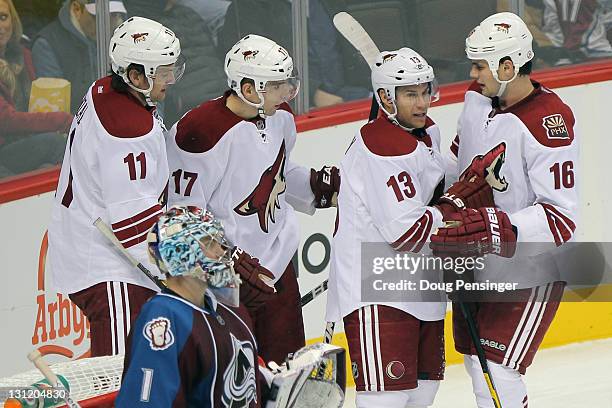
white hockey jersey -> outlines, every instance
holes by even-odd
[[[267,119],[243,120],[225,106],[229,91],[224,96],[205,103],[189,112],[170,130],[167,140],[168,157],[171,175],[169,194],[169,205],[194,205],[206,208],[222,221],[228,239],[257,259],[279,279],[296,251],[299,243],[298,221],[293,208],[312,214],[314,210],[314,197],[309,184],[310,170],[293,163],[288,159],[296,141],[296,126],[291,112],[281,109]]]
[[[425,133],[419,137],[393,124],[384,116],[361,127],[340,165],[341,183],[338,199],[338,215],[336,229],[333,239],[326,316],[326,321],[337,321],[357,309],[370,303],[362,302],[362,243],[388,243],[394,250],[417,252],[428,250],[427,243],[431,234],[443,224],[441,211],[429,205],[444,177],[444,160],[440,153],[440,139],[439,128],[428,117]],[[446,302],[377,302],[405,311],[422,320],[432,321],[445,318]]]
[[[151,281],[122,257],[93,224],[98,217],[111,226],[116,236],[134,257],[155,273],[158,268],[149,262],[146,245],[146,233],[164,210],[168,175],[168,171],[162,122],[132,95],[120,93],[111,88],[111,77],[105,77],[94,83],[87,93],[72,123],[53,206],[49,234],[48,264],[57,290],[66,293],[73,293],[105,281],[119,281],[157,289]]]
[[[573,240],[578,222],[579,144],[574,130],[575,119],[571,109],[553,92],[537,82],[532,81],[535,88],[531,94],[518,103],[504,110],[499,109],[496,98],[492,99],[481,95],[479,86],[474,82],[466,93],[464,107],[458,122],[458,134],[450,148],[457,160],[457,172],[461,173],[470,166],[473,161],[483,161],[488,171],[487,180],[492,187],[496,206],[507,213],[513,225],[517,227],[519,247],[537,256],[529,259],[523,256],[513,260],[491,256],[487,261],[487,270],[476,273],[476,278],[503,281],[504,277],[510,278],[522,287],[529,287],[557,280],[546,245],[525,245],[521,243],[553,243],[557,246]]]

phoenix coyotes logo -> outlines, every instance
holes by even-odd
[[[242,53],[244,60],[245,61],[249,61],[255,58],[259,52],[258,50],[247,50]]]
[[[549,139],[570,139],[570,136],[564,120],[561,114],[555,114],[544,117],[542,120],[542,126],[546,129],[547,135]]]
[[[134,44],[145,41],[147,36],[148,36],[148,33],[136,33],[131,36],[133,38]]]
[[[387,54],[383,55],[382,60],[382,62],[383,64],[390,61],[396,57],[398,55],[395,53],[390,53],[392,54]]]
[[[497,28],[497,30],[505,33],[509,33],[509,28],[510,30],[511,25],[506,23],[498,23],[493,25]]]
[[[229,408],[248,407],[251,402],[256,399],[255,354],[252,345],[248,342],[243,342],[237,339],[234,335],[230,333],[232,343],[233,353],[231,361],[223,375],[223,392],[222,399],[224,406]]]
[[[267,233],[269,229],[269,222],[275,222],[276,209],[280,209],[279,196],[286,191],[286,183],[284,173],[285,159],[285,143],[283,141],[275,161],[272,165],[265,170],[261,176],[258,184],[246,199],[233,209],[238,215],[247,216],[257,214],[262,231]]]
[[[470,169],[474,170],[477,174],[484,174],[485,179],[493,189],[501,192],[506,191],[508,187],[508,183],[502,175],[501,177],[501,170],[505,161],[506,147],[505,142],[502,142],[483,155],[475,156],[470,165],[463,173],[462,176]]]

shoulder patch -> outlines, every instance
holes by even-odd
[[[542,125],[546,131],[547,139],[570,139],[570,135],[562,115],[557,113],[551,115],[545,116],[542,120]]]
[[[111,87],[111,81],[110,76],[97,80],[91,90],[93,103],[96,114],[105,130],[112,136],[120,138],[133,138],[143,136],[149,133],[153,129],[154,121],[153,114],[132,95],[118,92]]]
[[[157,351],[161,351],[170,347],[174,342],[175,337],[172,331],[170,319],[161,316],[156,318],[155,318],[146,323],[143,329],[143,336],[147,339],[152,350]]]
[[[176,144],[183,150],[192,153],[203,153],[213,148],[230,129],[243,120],[225,106],[227,96],[224,96],[204,103],[188,112],[178,121],[175,139]]]
[[[375,120],[363,126],[360,132],[365,145],[372,153],[381,156],[400,156],[409,154],[415,151],[418,145],[418,142],[415,136],[388,121],[385,117],[381,116]]]
[[[541,145],[552,148],[567,146],[572,144],[574,137],[574,129],[575,119],[572,111],[555,93],[540,85],[539,89],[523,103],[519,103],[516,107],[511,107],[508,111],[517,116],[525,125],[533,136]]]

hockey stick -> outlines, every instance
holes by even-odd
[[[68,408],[81,408],[79,404],[73,400],[69,395],[69,391],[53,372],[49,366],[43,358],[39,350],[34,350],[28,354],[28,358],[44,376],[53,388],[65,391],[63,394],[62,399],[65,401]]]
[[[472,314],[468,308],[466,302],[458,301],[459,306],[468,326],[468,330],[472,341],[475,347],[477,355],[485,381],[487,385],[494,404],[494,408],[502,408],[500,400],[490,372],[484,351],[480,342],[480,337]]]
[[[93,223],[100,232],[113,244],[131,264],[137,268],[142,272],[157,285],[159,289],[163,290],[167,287],[164,281],[162,281],[151,273],[144,265],[137,260],[124,248],[108,225],[100,218],[99,218]]]
[[[374,65],[376,59],[380,53],[379,49],[361,24],[348,13],[344,12],[339,12],[334,16],[333,21],[335,27],[342,35],[362,56],[370,68]],[[324,343],[331,343],[335,327],[335,322],[329,321],[326,325],[324,336]],[[376,119],[378,115],[378,104],[375,95],[373,97],[369,117],[369,121]],[[326,285],[327,279],[324,283]]]
[[[303,307],[309,303],[315,298],[326,291],[328,288],[328,279],[326,279],[326,280],[301,297],[301,307]]]
[[[376,59],[380,53],[378,48],[367,32],[358,21],[353,18],[349,13],[343,12],[339,12],[334,16],[333,21],[336,28],[343,36],[362,56],[370,68],[374,65]],[[368,121],[372,121],[378,117],[379,106],[375,95],[373,95],[371,105]]]

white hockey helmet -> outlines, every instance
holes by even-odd
[[[422,56],[410,48],[405,47],[395,51],[384,51],[379,54],[372,68],[371,78],[373,90],[377,101],[380,107],[390,119],[399,125],[396,119],[397,113],[397,108],[395,103],[396,87],[411,85],[430,84],[430,92],[431,102],[436,102],[439,98],[439,88],[434,73],[433,69]],[[394,108],[394,112],[388,112],[384,107],[378,93],[378,89],[383,89],[388,98],[392,103]]]
[[[497,96],[502,95],[507,84],[516,78],[519,68],[529,61],[535,56],[532,47],[533,37],[527,26],[519,16],[510,12],[501,12],[488,17],[472,30],[466,39],[466,55],[471,60],[486,60],[494,77],[502,86]],[[514,77],[506,82],[498,79],[498,71],[500,60],[505,57],[509,57],[513,62],[515,69]]]
[[[178,81],[184,72],[184,61],[178,61],[181,53],[180,41],[172,31],[156,21],[136,16],[128,19],[116,28],[110,41],[109,52],[113,72],[122,77],[125,82],[133,89],[144,94],[149,105],[156,104],[150,100],[150,93],[153,87],[154,80],[160,80],[167,84],[172,84]],[[150,87],[146,90],[135,88],[129,79],[127,69],[130,64],[137,64],[142,65]],[[157,70],[160,66],[174,65],[173,69]]]
[[[226,73],[229,87],[244,101],[250,105],[256,107],[262,115],[263,111],[264,95],[272,90],[271,86],[276,85],[275,89],[278,91],[283,92],[282,98],[285,103],[296,97],[299,89],[300,81],[294,69],[293,61],[287,50],[273,41],[259,35],[249,34],[237,42],[226,55],[224,68]],[[253,80],[255,84],[255,88],[260,100],[259,104],[252,103],[245,98],[241,91],[241,81],[246,78]],[[278,90],[278,84],[285,86]]]

